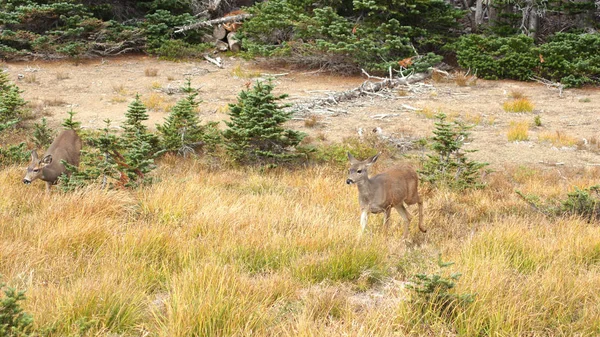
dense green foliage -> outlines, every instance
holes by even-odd
[[[7,337],[21,337],[30,336],[33,320],[31,315],[23,311],[20,302],[24,301],[26,298],[23,291],[18,291],[12,287],[7,287],[5,283],[0,283],[0,289],[3,293],[0,298],[0,336]]]
[[[0,26],[4,27],[0,35],[0,56],[4,58],[16,58],[26,56],[65,56],[74,57],[94,55],[113,55],[125,52],[146,51],[170,57],[185,56],[192,56],[207,47],[202,45],[192,45],[200,42],[200,34],[193,32],[178,36],[176,41],[172,34],[173,27],[193,21],[191,3],[186,1],[127,1],[116,3],[101,1],[96,4],[75,0],[55,2],[23,0],[0,2]],[[185,55],[186,51],[194,54]]]
[[[3,136],[10,133],[17,125],[20,121],[25,111],[25,101],[20,95],[22,91],[9,80],[7,73],[0,71],[0,166],[14,164],[23,162],[27,160],[28,156],[25,143],[21,143],[16,145],[12,144],[4,144]]]
[[[244,45],[252,55],[284,56],[292,62],[305,64],[311,66],[323,66],[354,73],[362,68],[375,71],[384,71],[391,67],[399,70],[398,60],[416,56],[415,46],[419,52],[437,51],[441,46],[455,37],[450,28],[457,27],[456,19],[461,14],[443,1],[355,1],[351,4],[344,3],[336,7],[322,7],[318,4],[312,5],[299,1],[274,0],[257,4],[251,11],[255,16],[244,24],[242,28]],[[440,62],[441,58],[428,59],[428,66]]]
[[[231,120],[225,123],[228,128],[222,133],[226,141],[225,146],[228,152],[235,161],[248,164],[274,164],[291,160],[300,156],[294,150],[304,137],[304,133],[284,128],[282,124],[291,118],[292,113],[284,110],[285,106],[277,103],[287,95],[276,96],[271,93],[275,86],[270,82],[264,83],[258,82],[249,90],[240,92],[237,103],[229,105],[229,113]]]
[[[456,52],[458,62],[461,67],[469,68],[476,72],[478,76],[488,79],[503,79],[529,80],[535,75],[559,82],[567,86],[580,86],[584,84],[595,84],[600,83],[600,56],[597,52],[600,48],[600,34],[577,34],[559,33],[554,36],[546,43],[535,45],[534,40],[524,35],[520,35],[503,38],[495,36],[471,35],[462,36],[453,46]]]
[[[42,118],[40,123],[35,123],[33,133],[32,140],[36,147],[37,148],[41,148],[46,147],[50,145],[54,139],[55,133],[47,124],[46,117]]]
[[[190,81],[188,80],[183,90],[189,93],[186,97],[178,101],[172,109],[162,125],[157,125],[157,129],[160,137],[160,146],[163,151],[172,152],[185,156],[196,151],[196,149],[204,147],[212,151],[218,142],[220,142],[220,134],[216,126],[218,123],[212,122],[202,126],[197,111],[200,101],[196,100],[198,93],[192,89]]]
[[[478,188],[483,186],[480,177],[481,170],[489,164],[473,161],[468,159],[466,153],[474,152],[476,150],[464,150],[463,147],[469,136],[469,127],[462,123],[455,121],[452,123],[446,121],[446,115],[441,113],[436,116],[434,135],[431,140],[431,149],[435,152],[432,154],[428,154],[422,168],[419,172],[422,180],[426,181],[435,185],[443,185],[458,189]]]
[[[443,268],[447,268],[455,263],[449,262],[443,262],[440,255],[438,260],[439,272],[434,274],[418,274],[414,275],[412,283],[407,286],[413,293],[412,303],[426,316],[433,313],[441,317],[451,319],[457,315],[459,310],[463,310],[466,306],[474,301],[474,294],[457,294],[454,290],[455,286],[461,275],[460,273],[454,273],[447,275],[441,272]]]

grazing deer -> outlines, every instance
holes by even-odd
[[[49,193],[51,185],[55,184],[62,173],[70,174],[62,162],[62,160],[73,166],[78,166],[80,161],[80,153],[82,146],[82,142],[80,138],[74,130],[65,130],[58,135],[45,153],[43,158],[39,161],[37,151],[33,150],[31,154],[31,161],[27,169],[26,175],[22,183],[29,184],[38,178],[46,182],[46,193]]]
[[[367,168],[377,160],[379,154],[363,161],[356,160],[348,151],[348,157],[351,165],[349,170],[349,174],[346,184],[356,184],[359,192],[359,202],[361,210],[361,234],[365,230],[369,213],[384,213],[384,225],[386,232],[389,223],[391,208],[395,208],[405,221],[404,237],[408,237],[409,225],[412,217],[405,208],[404,204],[411,205],[417,203],[419,208],[419,228],[422,232],[426,232],[422,225],[423,211],[423,203],[421,198],[418,193],[418,177],[416,172],[411,166],[398,166],[369,178]]]

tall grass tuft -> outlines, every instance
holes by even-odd
[[[508,141],[525,141],[529,139],[528,130],[529,132],[529,123],[525,121],[517,122],[511,122],[509,128],[507,135]]]

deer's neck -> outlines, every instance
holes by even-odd
[[[368,178],[358,182],[357,185],[359,192],[359,193],[361,200],[368,202],[372,197],[374,188],[372,181]]]

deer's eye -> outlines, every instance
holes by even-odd
[[[35,173],[39,172],[39,169],[33,169],[34,174]]]
[[[362,173],[362,170],[358,169],[360,170],[357,170],[357,173],[360,173],[358,174]]]

